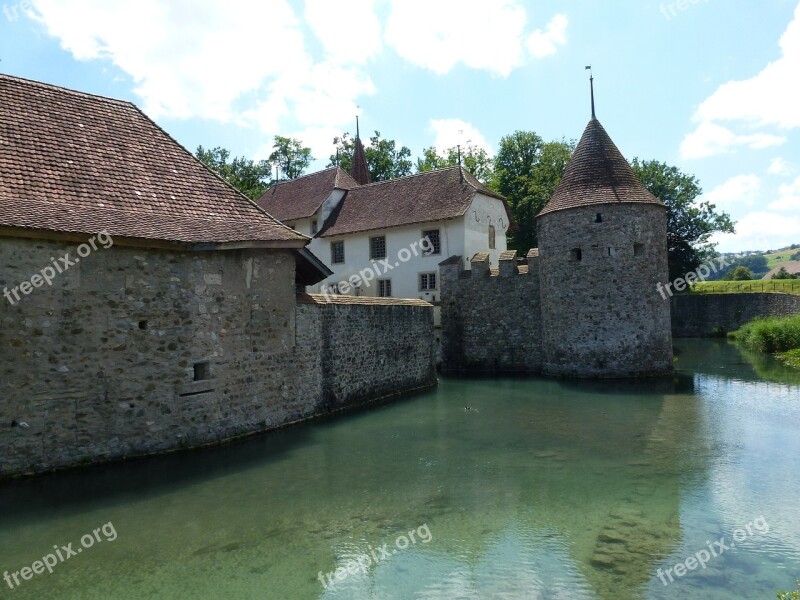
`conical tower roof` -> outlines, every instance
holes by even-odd
[[[554,194],[538,216],[559,210],[595,205],[630,203],[655,204],[664,207],[663,203],[646,189],[600,123],[596,118],[592,118],[586,128],[567,166],[564,174]]]
[[[354,150],[351,168],[351,176],[361,185],[365,185],[371,183],[370,175],[363,145],[361,141],[359,128],[358,117],[356,121],[357,127],[357,131],[354,146]]]

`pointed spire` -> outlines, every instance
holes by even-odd
[[[354,145],[354,149],[351,170],[351,176],[361,185],[365,185],[371,182],[363,145],[360,139],[359,120],[356,115],[356,137]]]
[[[596,120],[595,108],[595,104],[593,84],[593,74],[591,65],[585,66],[585,69],[590,71],[590,79],[591,101],[591,116],[592,120]]]

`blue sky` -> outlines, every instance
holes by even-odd
[[[534,130],[547,139],[578,138],[590,117],[586,64],[594,66],[598,117],[627,158],[659,159],[699,177],[707,197],[737,220],[737,235],[718,236],[721,251],[768,249],[800,241],[800,5],[796,0],[704,0],[658,1],[386,0],[226,1],[0,0],[0,72],[133,101],[186,148],[225,146],[238,155],[265,158],[275,134],[298,137],[311,147],[320,169],[333,149],[332,136],[354,129],[354,114],[360,113],[363,133],[375,130],[410,147],[415,156],[431,144],[441,148],[471,141],[494,151],[501,137],[518,129]]]

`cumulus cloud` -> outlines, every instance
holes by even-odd
[[[759,149],[781,145],[787,141],[784,136],[763,133],[743,134],[738,135],[726,127],[710,122],[704,122],[699,125],[696,130],[685,137],[680,148],[681,157],[685,159],[695,159],[704,158],[720,154],[732,153],[741,147]]]
[[[782,215],[766,211],[750,213],[736,222],[736,234],[716,234],[712,237],[712,241],[718,243],[718,250],[722,252],[734,252],[759,249],[766,249],[785,246],[796,242],[800,237],[800,218],[793,216]]]
[[[778,192],[778,199],[770,204],[768,208],[771,210],[781,211],[800,212],[800,176],[790,183],[780,186]]]
[[[534,57],[541,58],[556,53],[559,46],[566,44],[566,31],[568,23],[568,18],[562,14],[558,14],[550,21],[544,30],[540,29],[535,30],[528,38],[526,43],[529,51]]]
[[[704,195],[702,199],[712,202],[720,209],[730,212],[741,207],[752,206],[757,202],[761,188],[761,181],[759,177],[753,174],[735,176],[723,183]]]
[[[780,39],[781,56],[750,79],[728,82],[720,86],[713,94],[700,104],[692,119],[699,124],[696,131],[687,135],[681,147],[681,153],[684,158],[699,158],[729,152],[734,148],[744,146],[757,149],[777,144],[783,137],[774,133],[775,129],[784,132],[800,126],[800,112],[796,109],[800,101],[800,87],[795,83],[800,69],[800,3],[795,10],[793,19]],[[745,134],[736,134],[729,129],[735,125],[744,129]],[[719,122],[729,123],[728,128],[720,126]]]
[[[787,176],[792,174],[793,169],[786,160],[781,157],[777,157],[772,160],[768,168],[768,173],[772,175],[781,176]]]
[[[375,10],[375,0],[352,0],[332,2],[328,0],[306,0],[304,15],[305,20],[325,49],[327,57],[333,61],[345,63],[363,63],[376,56],[382,50],[381,26]]]
[[[458,119],[453,118],[451,119],[432,119],[429,123],[429,129],[434,135],[434,141],[433,145],[440,151],[454,147],[459,144],[463,147],[469,144],[482,148],[491,154],[492,149],[481,132],[475,126],[468,122]]]

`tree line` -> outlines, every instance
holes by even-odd
[[[501,138],[497,153],[492,158],[486,150],[468,142],[463,148],[426,148],[414,162],[410,149],[382,136],[378,130],[369,138],[364,151],[372,182],[377,182],[457,165],[460,158],[462,166],[488,187],[506,197],[519,228],[509,235],[508,247],[523,252],[537,246],[535,217],[556,190],[576,143],[566,139],[546,141],[534,131],[516,131]],[[697,178],[663,162],[635,158],[629,163],[646,188],[666,204],[668,223],[668,250],[670,279],[681,277],[718,255],[710,239],[715,232],[734,232],[734,224],[726,213],[718,211],[713,203],[697,201],[703,191]],[[208,151],[199,145],[196,157],[245,195],[254,200],[278,181],[297,178],[305,173],[314,159],[310,150],[297,139],[275,136],[272,152],[266,160],[255,161],[242,157],[231,158],[229,151],[219,146]],[[327,167],[338,165],[346,171],[351,170],[355,139],[346,132],[333,139],[336,151],[329,156]]]

